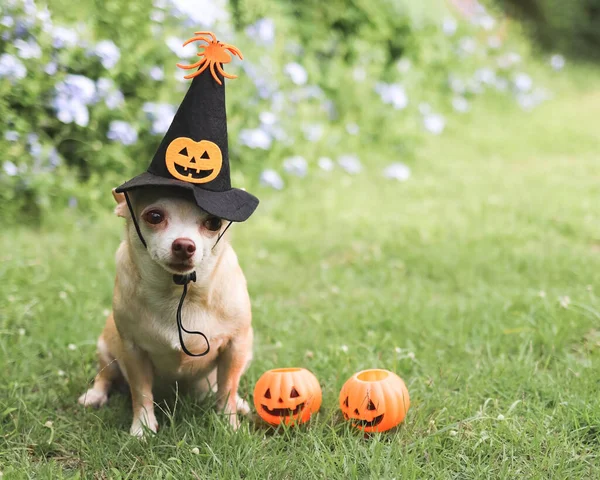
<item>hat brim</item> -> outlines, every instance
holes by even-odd
[[[198,206],[210,214],[234,222],[242,222],[248,219],[255,210],[258,205],[259,201],[255,196],[243,190],[234,188],[224,191],[212,191],[204,189],[193,184],[175,179],[167,178],[153,174],[149,172],[144,172],[116,188],[116,193],[126,192],[144,187],[157,186],[175,187],[184,189],[190,191],[193,195]]]

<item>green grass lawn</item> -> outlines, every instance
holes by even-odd
[[[291,180],[280,194],[254,187],[263,203],[249,223],[234,227],[234,243],[247,277],[253,303],[256,344],[254,362],[242,381],[242,394],[250,399],[255,381],[266,368],[302,365],[317,374],[325,397],[320,413],[308,426],[274,431],[247,420],[235,434],[211,408],[185,396],[162,407],[159,434],[143,443],[128,435],[131,411],[128,395],[115,393],[102,411],[83,410],[75,401],[95,377],[95,343],[112,300],[113,256],[121,234],[121,220],[107,212],[99,218],[58,214],[41,229],[13,228],[2,232],[0,320],[0,466],[5,478],[57,478],[78,476],[105,478],[460,478],[597,478],[600,459],[600,234],[597,200],[600,193],[600,90],[590,87],[600,79],[598,72],[580,72],[570,81],[559,79],[550,84],[556,98],[529,114],[491,98],[461,120],[454,119],[441,137],[431,137],[411,164],[414,176],[404,184],[383,180],[380,171],[391,159],[378,159],[376,150],[359,152],[369,168],[360,176],[312,171],[308,178]],[[366,438],[344,425],[336,403],[339,389],[352,372],[371,367],[389,368],[405,379],[413,401],[405,423],[395,431]]]

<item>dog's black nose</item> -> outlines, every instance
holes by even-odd
[[[173,241],[172,248],[173,255],[177,258],[181,260],[186,260],[192,257],[196,249],[195,243],[191,239],[187,238],[179,238]]]

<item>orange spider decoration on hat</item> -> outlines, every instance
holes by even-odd
[[[222,64],[230,63],[232,58],[228,51],[242,59],[244,58],[238,48],[232,45],[218,41],[213,33],[208,31],[194,32],[196,36],[186,41],[183,45],[184,46],[196,41],[201,41],[206,42],[206,45],[200,45],[201,51],[196,55],[202,58],[197,62],[191,65],[176,64],[178,67],[186,70],[199,68],[197,71],[184,77],[186,79],[190,79],[200,75],[209,66],[213,78],[221,85],[222,83],[215,71],[215,67],[223,77],[231,79],[237,78],[236,75],[227,74],[222,68]]]

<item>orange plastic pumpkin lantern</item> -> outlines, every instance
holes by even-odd
[[[351,422],[353,426],[366,432],[383,432],[395,427],[403,421],[410,405],[410,401],[408,391],[402,379],[392,372],[381,369],[372,369],[359,372],[346,381],[341,390],[339,399],[340,407],[345,419]]]
[[[317,378],[308,370],[301,368],[281,368],[267,371],[259,378],[254,390],[254,403],[259,416],[272,425],[299,423],[307,422],[311,415],[319,410],[322,399],[322,392]]]

